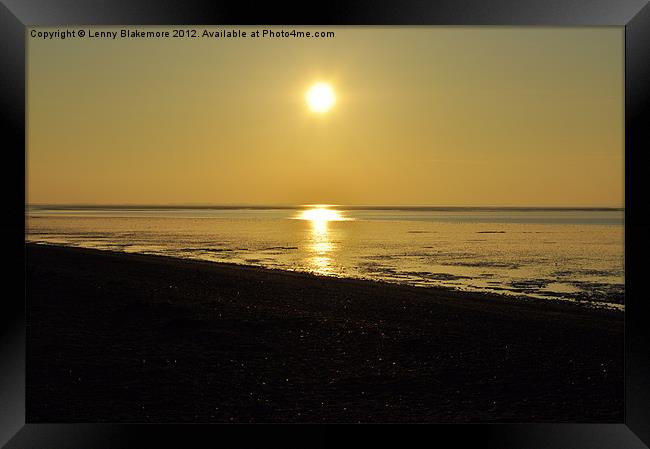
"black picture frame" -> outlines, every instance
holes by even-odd
[[[243,2],[117,0],[109,2],[98,0],[4,0],[0,7],[0,88],[3,172],[0,180],[6,208],[1,222],[7,268],[2,273],[4,289],[11,292],[0,301],[0,444],[10,448],[193,447],[206,441],[243,447],[271,443],[300,446],[332,442],[331,427],[257,425],[253,431],[237,425],[109,424],[31,424],[25,422],[25,273],[24,269],[25,193],[25,58],[27,26],[211,24],[238,25],[251,24],[423,25],[610,26],[625,27],[625,257],[626,279],[625,344],[625,416],[623,424],[495,424],[410,426],[406,428],[393,426],[347,428],[346,442],[352,444],[382,442],[402,445],[415,444],[416,437],[427,444],[447,440],[456,447],[541,448],[642,448],[650,446],[650,341],[645,323],[650,307],[643,290],[644,258],[649,249],[650,221],[647,217],[648,204],[643,191],[645,170],[650,161],[647,150],[650,131],[650,7],[647,0],[527,0],[383,1],[335,2],[281,6],[275,3],[250,4]]]

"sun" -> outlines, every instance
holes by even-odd
[[[305,97],[310,110],[317,113],[321,113],[329,111],[335,103],[336,99],[333,89],[329,84],[320,82],[311,86],[307,92]]]

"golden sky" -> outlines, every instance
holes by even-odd
[[[623,59],[623,28],[395,27],[318,27],[310,30],[335,31],[336,38],[144,39],[28,39],[28,99],[27,190],[29,203],[140,204],[303,204],[310,203],[387,205],[532,206],[622,206],[624,198]],[[316,82],[330,83],[337,101],[329,112],[313,113],[305,102],[305,92]],[[237,27],[249,31],[265,27]]]

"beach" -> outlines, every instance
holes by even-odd
[[[354,279],[345,279],[241,265],[59,246],[26,244],[27,351],[27,422],[623,422],[623,312],[551,300],[506,298],[491,294]]]

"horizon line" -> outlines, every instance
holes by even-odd
[[[342,204],[320,203],[284,204],[227,203],[223,204],[189,203],[167,204],[143,203],[145,204],[131,203],[126,204],[112,203],[103,204],[91,203],[26,203],[25,208],[35,208],[60,210],[69,209],[142,209],[148,210],[157,209],[203,209],[226,210],[246,209],[253,210],[289,210],[302,209],[308,207],[336,207],[351,210],[475,210],[554,210],[559,211],[563,210],[606,211],[620,211],[625,210],[625,206],[518,206],[484,205],[480,206],[474,205],[416,205],[374,204]]]

